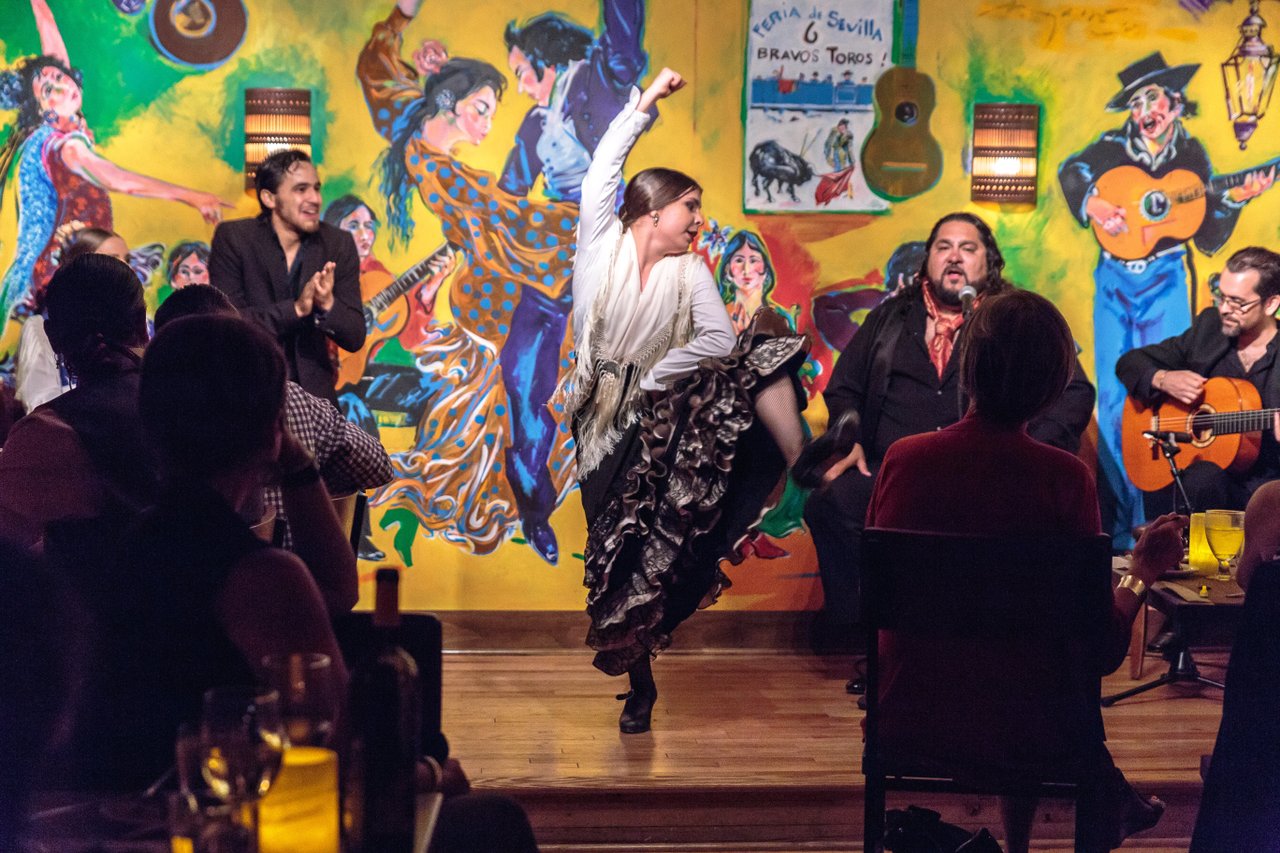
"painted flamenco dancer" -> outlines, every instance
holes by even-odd
[[[647,125],[651,106],[685,86],[679,74],[665,68],[641,95],[637,90],[601,140],[584,180],[573,279],[573,325],[577,355],[570,395],[583,504],[588,524],[584,580],[591,623],[587,641],[597,652],[594,665],[609,675],[629,674],[631,686],[619,721],[622,733],[646,732],[657,695],[650,660],[668,645],[673,628],[730,584],[718,565],[761,517],[766,498],[803,447],[796,375],[806,356],[807,342],[771,311],[763,309],[737,339],[720,293],[705,263],[688,249],[703,223],[700,186],[686,174],[663,168],[642,170],[627,184],[620,216],[613,207],[627,154]]]

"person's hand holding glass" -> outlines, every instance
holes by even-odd
[[[1244,515],[1243,511],[1227,510],[1208,510],[1205,514],[1205,535],[1210,548],[1219,563],[1218,573],[1215,580],[1228,581],[1232,579],[1231,569],[1242,550],[1244,535]]]

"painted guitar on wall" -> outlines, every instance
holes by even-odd
[[[1212,178],[1206,185],[1194,172],[1177,168],[1160,178],[1153,178],[1144,169],[1129,165],[1115,167],[1102,174],[1096,181],[1097,195],[1104,200],[1124,209],[1127,229],[1117,235],[1108,234],[1099,222],[1093,220],[1092,227],[1101,247],[1120,260],[1134,260],[1150,256],[1161,238],[1171,238],[1183,243],[1198,233],[1207,209],[1207,196],[1220,194],[1242,183],[1251,172],[1268,170],[1280,163],[1278,158],[1254,168]]]
[[[900,37],[897,63],[881,75],[875,84],[876,124],[864,143],[861,154],[864,177],[871,190],[881,197],[891,200],[901,200],[923,193],[937,183],[942,171],[942,154],[939,144],[930,134],[929,121],[936,104],[935,88],[931,79],[915,69],[918,22],[918,0],[899,0]]]
[[[340,351],[336,387],[340,388],[358,383],[363,375],[370,355],[379,344],[401,333],[408,321],[411,312],[406,294],[447,264],[455,248],[450,244],[445,243],[430,255],[393,280],[388,276],[362,276],[362,301],[367,333],[365,341],[361,348],[353,352]],[[368,279],[368,293],[364,292]]]
[[[1143,436],[1144,431],[1184,433],[1192,440],[1179,444],[1183,452],[1177,459],[1183,469],[1197,461],[1206,461],[1233,473],[1247,471],[1257,459],[1261,444],[1261,431],[1272,429],[1278,408],[1261,409],[1261,398],[1255,386],[1246,380],[1215,376],[1206,380],[1201,400],[1189,406],[1169,397],[1150,408],[1130,397],[1126,402],[1122,417],[1122,456],[1126,472],[1135,486],[1144,491],[1155,491],[1171,484],[1172,476],[1168,463],[1153,441]]]

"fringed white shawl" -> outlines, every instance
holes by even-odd
[[[568,408],[575,421],[579,477],[590,473],[606,458],[638,416],[642,392],[639,383],[671,349],[689,344],[694,332],[692,302],[695,274],[702,261],[692,253],[664,258],[652,268],[648,281],[642,289],[635,239],[617,223],[613,249],[602,272],[606,277],[603,287],[597,289],[585,323],[576,331],[576,361]]]

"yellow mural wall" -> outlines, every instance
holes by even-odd
[[[703,182],[706,214],[721,224],[762,232],[772,250],[802,253],[793,263],[811,270],[815,291],[853,281],[878,282],[889,254],[900,242],[924,239],[934,219],[951,210],[971,209],[991,222],[1006,256],[1010,278],[1055,300],[1073,326],[1087,371],[1094,374],[1091,321],[1097,242],[1071,217],[1054,176],[1059,163],[1126,118],[1103,107],[1118,89],[1117,72],[1157,49],[1170,64],[1202,63],[1187,92],[1201,110],[1185,127],[1204,144],[1218,172],[1234,171],[1280,155],[1280,115],[1265,116],[1247,151],[1238,150],[1224,106],[1219,66],[1236,41],[1243,5],[1219,3],[1196,15],[1168,0],[921,0],[918,67],[935,81],[939,101],[931,125],[945,158],[937,186],[880,214],[746,216],[743,212],[742,73],[749,18],[745,0],[649,0],[645,40],[651,71],[668,64],[687,75],[691,86],[663,104],[661,120],[641,139],[629,161],[629,171],[660,164],[687,171]],[[123,167],[216,193],[236,204],[228,217],[256,214],[256,203],[244,193],[234,123],[225,117],[243,110],[234,86],[275,85],[293,68],[293,83],[323,93],[314,119],[324,127],[318,152],[322,180],[380,203],[372,162],[385,146],[373,128],[355,77],[355,59],[372,25],[390,11],[391,3],[337,4],[281,0],[251,0],[245,41],[228,63],[204,72],[181,69],[149,52],[141,19],[116,14],[105,0],[50,0],[73,64],[85,70],[86,114],[101,154]],[[551,517],[562,548],[559,563],[550,566],[521,541],[508,541],[491,554],[479,557],[439,539],[415,535],[404,589],[407,607],[437,609],[581,609],[584,525],[576,492]],[[470,165],[498,173],[530,102],[510,80],[502,31],[507,21],[555,9],[594,29],[600,16],[597,0],[476,0],[466,3],[427,0],[406,34],[406,45],[431,36],[445,43],[452,55],[486,59],[508,75],[508,89],[485,142],[459,156]],[[971,205],[965,159],[974,101],[1026,100],[1042,105],[1039,202],[1031,210]],[[736,582],[721,606],[752,609],[811,609],[821,602],[812,547],[803,532],[778,540],[789,558],[749,561],[731,572]],[[114,193],[115,226],[132,245],[210,238],[212,230],[191,207]],[[1252,244],[1277,245],[1280,193],[1270,192],[1247,206],[1229,243],[1214,258],[1195,257],[1202,281],[1235,249]],[[5,67],[39,50],[28,1],[0,0],[0,49]],[[411,246],[392,251],[380,235],[376,254],[394,272],[402,271],[441,243],[443,231],[419,201]],[[0,215],[0,265],[7,266],[18,242],[12,179]],[[383,509],[374,509],[375,542],[393,557],[396,526],[382,530]],[[393,453],[410,446],[412,428],[384,428],[384,441]],[[168,80],[142,102],[125,92],[149,76]],[[807,413],[818,428],[826,417],[819,399]],[[449,321],[447,299],[436,303],[438,320]],[[95,85],[115,90],[120,97],[89,93]],[[11,348],[16,331],[12,324],[2,344]],[[259,82],[254,68],[270,69]]]

